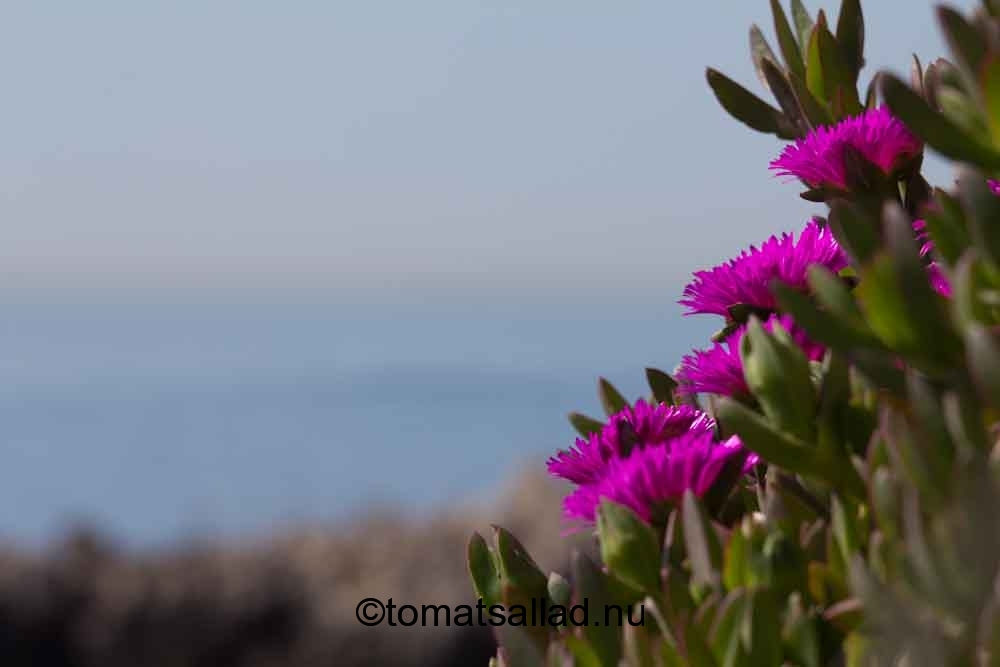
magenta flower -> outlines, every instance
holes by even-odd
[[[566,519],[593,523],[602,498],[629,507],[645,521],[652,523],[664,521],[670,506],[676,504],[688,489],[700,497],[713,490],[720,484],[730,484],[759,460],[746,450],[736,435],[723,442],[717,442],[711,432],[692,431],[673,440],[666,447],[648,447],[634,452],[628,457],[609,461],[606,474],[595,482],[581,486],[563,500],[563,514]]]
[[[989,181],[989,185],[992,191],[996,195],[1000,195],[1000,180],[990,179]]]
[[[931,259],[927,265],[928,278],[933,289],[942,296],[948,298],[952,297],[952,287],[950,281],[944,273],[939,263]],[[920,257],[927,259],[933,251],[934,245],[930,237],[924,220],[915,220],[912,225],[917,240],[920,245]]]
[[[750,390],[745,380],[742,362],[740,355],[740,343],[746,330],[746,326],[741,326],[727,337],[722,343],[715,343],[711,348],[704,350],[696,350],[683,358],[676,374],[679,392],[685,395],[693,395],[706,393],[737,398],[744,398],[750,396]],[[793,340],[811,361],[821,361],[825,353],[824,347],[809,340],[804,331],[796,326],[789,315],[773,315],[763,324],[764,330],[771,331],[775,322],[780,322],[782,326],[790,335]]]
[[[780,237],[772,236],[759,247],[752,246],[733,259],[710,270],[694,272],[694,280],[685,287],[680,304],[687,307],[687,314],[716,314],[728,317],[730,307],[742,304],[758,310],[774,310],[777,305],[770,288],[775,279],[802,291],[808,289],[807,268],[816,263],[836,273],[848,265],[847,258],[830,230],[814,219],[809,222],[801,232],[797,241],[792,234],[786,233]]]
[[[588,439],[577,439],[572,449],[560,451],[546,463],[550,474],[580,484],[593,482],[602,477],[610,459],[628,456],[632,450],[663,445],[670,440],[687,432],[713,432],[716,423],[706,414],[689,406],[671,406],[663,403],[652,405],[640,399],[632,408],[627,407],[614,415],[599,433],[592,434]]]
[[[841,121],[832,127],[818,127],[805,137],[786,147],[779,158],[771,163],[770,168],[780,176],[792,176],[806,183],[809,187],[847,189],[847,171],[844,155],[846,146],[850,146],[888,176],[908,160],[920,155],[923,144],[884,106]]]

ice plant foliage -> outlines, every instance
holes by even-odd
[[[888,176],[905,162],[919,155],[923,144],[884,106],[841,121],[833,126],[818,127],[805,137],[786,147],[780,156],[771,163],[771,169],[781,176],[795,177],[813,188],[848,189],[847,164],[845,157],[845,146],[853,149]]]
[[[581,439],[548,460],[549,474],[575,484],[562,507],[565,522],[593,530],[602,564],[577,554],[570,577],[543,574],[512,535],[498,528],[493,549],[478,535],[469,544],[469,565],[478,594],[488,606],[540,598],[563,605],[585,597],[591,604],[632,605],[641,600],[657,621],[638,632],[604,627],[498,631],[497,667],[693,665],[820,667],[1000,666],[1000,273],[1000,179],[1000,135],[997,122],[1000,95],[1000,2],[987,0],[972,20],[944,7],[938,14],[956,58],[913,69],[912,85],[883,72],[871,87],[860,82],[865,35],[859,0],[843,0],[836,22],[793,2],[794,29],[779,1],[771,2],[780,49],[771,49],[758,27],[751,31],[756,67],[777,99],[775,107],[714,69],[707,80],[725,110],[750,128],[794,141],[770,167],[807,183],[805,198],[830,209],[798,233],[773,237],[719,266],[695,273],[680,302],[689,313],[724,317],[721,332],[682,359],[674,375],[647,368],[651,397],[632,404],[604,380],[599,385],[607,421],[571,414]],[[955,182],[936,189],[921,173],[924,144],[960,165]]]
[[[727,318],[732,307],[743,305],[757,310],[774,311],[777,306],[771,287],[775,280],[800,290],[807,290],[807,269],[816,263],[836,273],[847,265],[847,258],[829,229],[812,219],[799,234],[798,239],[789,233],[771,237],[758,247],[752,246],[736,257],[709,270],[695,272],[693,280],[685,287],[680,304],[687,308],[686,314],[716,314]]]
[[[593,523],[601,499],[607,499],[628,507],[646,522],[662,522],[686,491],[690,490],[698,496],[704,496],[718,483],[732,483],[737,473],[741,472],[757,460],[742,445],[737,436],[719,443],[711,431],[692,431],[676,438],[662,446],[642,449],[625,458],[618,458],[610,462],[604,475],[597,481],[581,486],[564,500],[564,514],[567,519]]]
[[[634,406],[626,407],[611,417],[603,429],[586,439],[578,439],[571,449],[559,452],[548,461],[548,470],[552,475],[579,484],[594,481],[602,477],[610,459],[625,457],[634,450],[663,445],[672,439],[689,432],[713,432],[716,423],[706,414],[690,406],[685,405],[677,406],[648,403],[644,400],[638,400]]]

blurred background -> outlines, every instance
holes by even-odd
[[[771,34],[767,2],[493,3],[440,0],[428,3],[103,2],[7,4],[0,22],[0,67],[6,128],[0,162],[0,532],[6,548],[0,581],[0,650],[40,664],[112,664],[110,656],[156,665],[157,615],[224,632],[265,635],[254,622],[281,630],[270,649],[217,648],[174,658],[169,664],[251,664],[286,650],[305,622],[360,631],[349,610],[363,597],[407,589],[428,547],[442,552],[433,585],[449,580],[438,600],[433,586],[411,593],[436,604],[469,598],[460,552],[471,526],[508,519],[536,538],[547,566],[559,568],[568,544],[558,536],[558,497],[539,473],[548,454],[572,443],[567,411],[599,412],[593,382],[603,374],[633,397],[643,391],[643,367],[671,369],[689,348],[703,345],[718,322],[682,318],[676,302],[689,274],[773,233],[797,230],[816,209],[766,170],[781,145],[728,119],[703,81],[709,64],[758,91],[745,33],[755,20]],[[925,62],[942,54],[930,2],[868,1],[868,76],[881,67],[906,72],[913,52]],[[318,641],[295,664],[319,664],[332,648]],[[358,649],[358,665],[374,659],[370,647]],[[199,603],[227,610],[193,615]],[[393,539],[411,546],[389,555]],[[66,646],[41,660],[39,649]],[[282,590],[260,592],[262,579]]]

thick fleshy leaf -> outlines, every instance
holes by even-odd
[[[798,136],[804,136],[813,127],[813,120],[805,110],[792,85],[784,72],[773,63],[765,60],[762,64],[763,74],[768,81],[770,90],[779,104],[785,117],[794,127]]]
[[[853,328],[846,322],[827,311],[819,308],[805,295],[784,285],[774,286],[774,292],[782,311],[790,314],[797,325],[805,330],[811,340],[845,352],[850,351],[860,346],[871,347],[873,343],[871,335],[867,332]],[[882,346],[878,341],[874,341],[875,345]]]
[[[625,409],[629,404],[622,394],[617,390],[611,382],[604,378],[600,378],[598,387],[601,404],[607,416],[611,416]]]
[[[758,78],[763,86],[769,89],[769,84],[763,72],[762,63],[767,61],[777,64],[779,61],[761,30],[755,23],[750,29],[749,40],[752,60],[754,63]]]
[[[815,448],[788,434],[778,430],[768,421],[739,402],[724,397],[718,403],[716,415],[725,432],[738,434],[747,448],[759,454],[763,459],[788,471],[802,475],[840,489],[856,498],[863,498],[866,492],[862,481],[848,460],[821,461],[817,457]]]
[[[553,571],[549,576],[547,583],[547,589],[548,595],[554,604],[566,606],[570,604],[572,592],[569,582],[561,575]]]
[[[661,370],[653,368],[646,368],[645,372],[648,384],[655,399],[662,403],[674,404],[675,398],[674,392],[677,388],[678,384],[676,380],[668,374]]]
[[[581,629],[584,636],[600,660],[601,665],[617,665],[621,657],[621,642],[619,629],[613,625],[604,624],[603,612],[606,604],[613,604],[613,599],[608,589],[607,576],[587,556],[579,552],[574,552],[571,563],[576,592],[575,604],[582,604],[582,600],[587,599],[590,616],[597,614],[602,618],[588,617],[589,624]]]
[[[934,244],[934,254],[944,260],[947,265],[954,266],[958,261],[964,251],[969,247],[970,241],[965,214],[959,201],[950,194],[940,189],[936,189],[933,197],[938,206],[925,214],[925,221]]]
[[[978,165],[991,170],[1000,169],[1000,153],[992,147],[982,143],[962,129],[941,113],[930,108],[926,101],[909,88],[906,84],[891,75],[885,75],[882,80],[882,89],[886,102],[896,116],[900,118],[908,127],[937,151],[946,157]]]
[[[604,500],[598,509],[597,526],[602,558],[612,574],[624,583],[639,592],[647,594],[657,594],[661,588],[660,577],[660,546],[655,531],[631,510],[623,506]]]
[[[816,397],[812,382],[809,361],[797,344],[793,342],[780,323],[775,323],[771,333],[765,331],[759,320],[754,316],[748,324],[747,329],[741,340],[740,353],[746,381],[770,421],[786,432],[810,441],[814,433],[816,406]]]
[[[987,53],[987,46],[985,40],[975,27],[971,24],[958,12],[948,6],[942,6],[937,8],[938,18],[950,48],[957,58],[959,64],[963,65],[967,72],[979,72]]]
[[[696,584],[718,590],[721,584],[722,549],[716,532],[704,509],[695,495],[689,489],[682,499],[682,515],[685,544],[693,573],[693,580]]]
[[[790,25],[786,14],[779,0],[770,0],[775,29],[779,45],[785,64],[792,73],[801,78],[805,76],[805,68],[802,53],[795,35]]]
[[[855,265],[862,265],[872,258],[882,244],[877,231],[878,219],[856,205],[841,200],[832,203],[829,221],[830,227],[841,246],[849,254]]]
[[[496,560],[502,584],[508,584],[529,596],[540,598],[547,593],[547,579],[525,548],[510,532],[500,526],[493,526],[496,549]]]
[[[842,0],[836,33],[836,40],[855,82],[864,64],[865,28],[863,15],[860,0]]]
[[[739,84],[714,69],[707,69],[707,80],[719,102],[728,113],[736,119],[757,131],[776,135],[781,139],[795,139],[799,134],[779,110],[768,104]]]
[[[467,549],[467,564],[477,596],[483,600],[485,605],[489,606],[500,603],[500,577],[496,567],[494,556],[483,537],[478,533],[474,533],[469,541]]]
[[[805,55],[810,36],[813,30],[814,23],[808,11],[805,7],[801,0],[791,0],[791,10],[793,21],[795,25],[803,55]]]
[[[743,589],[737,589],[729,592],[720,604],[709,633],[709,646],[719,664],[724,665],[736,665],[746,661],[746,654],[742,647],[740,634],[742,623],[746,613],[745,609],[750,600],[748,593]]]
[[[595,433],[599,433],[604,426],[603,422],[580,413],[573,412],[568,415],[568,419],[573,427],[582,437],[586,438]]]

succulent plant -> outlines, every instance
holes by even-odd
[[[585,625],[498,626],[498,666],[884,666],[932,667],[1000,664],[1000,182],[1000,28],[1000,1],[985,0],[970,18],[946,7],[936,12],[953,57],[923,66],[915,58],[910,82],[879,72],[862,91],[864,20],[859,0],[843,0],[835,26],[821,10],[814,19],[799,0],[787,12],[778,0],[771,0],[777,51],[756,25],[750,31],[751,52],[761,83],[775,99],[776,107],[714,69],[707,81],[726,112],[751,128],[792,142],[771,166],[802,181],[803,197],[828,209],[806,227],[831,238],[833,256],[789,237],[773,238],[717,268],[697,273],[682,302],[693,311],[723,316],[715,345],[687,357],[675,375],[647,368],[650,395],[633,406],[605,379],[598,385],[607,420],[574,414],[569,419],[581,437],[576,448],[549,461],[552,472],[576,454],[595,457],[567,501],[566,516],[594,530],[602,563],[577,555],[567,576],[543,573],[513,536],[498,528],[493,547],[477,534],[469,544],[469,564],[478,596],[506,608],[544,599],[549,605],[641,608],[644,622]],[[921,173],[925,147],[954,162],[959,176],[953,187],[933,188]],[[671,405],[692,412],[690,432],[678,434],[655,419],[676,419]]]

